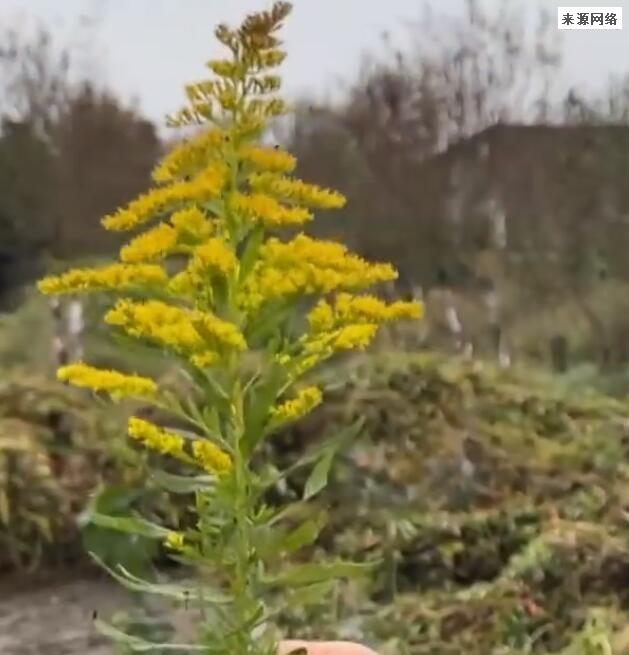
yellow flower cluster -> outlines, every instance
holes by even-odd
[[[185,269],[173,277],[168,286],[170,292],[176,295],[194,298],[196,294],[210,291],[212,280],[219,276],[225,278],[237,269],[239,262],[235,254],[221,238],[212,238],[191,250],[191,256]]]
[[[222,129],[212,128],[196,136],[177,145],[159,162],[153,172],[153,180],[158,183],[166,183],[196,175],[211,161],[219,158],[223,154],[222,146],[224,146],[227,135]]]
[[[196,464],[208,473],[222,475],[231,471],[232,463],[230,456],[212,443],[204,439],[196,439],[191,442],[192,457],[185,450],[186,440],[180,435],[171,431],[165,430],[150,422],[136,417],[131,417],[128,422],[128,433],[130,437],[141,443],[149,449],[164,455],[168,455],[189,464]]]
[[[177,244],[177,231],[170,225],[165,222],[155,227],[134,238],[130,243],[122,248],[120,252],[120,258],[123,262],[130,263],[148,262],[163,258],[172,252]]]
[[[211,60],[206,63],[207,68],[211,70],[216,75],[220,77],[232,78],[238,78],[242,76],[245,71],[243,66],[237,62],[234,61],[221,59],[222,60]]]
[[[301,340],[304,353],[320,362],[339,351],[357,349],[365,349],[372,341],[376,335],[379,325],[372,323],[346,325],[330,331],[317,334],[308,334],[303,336]]]
[[[318,364],[322,360],[321,352],[317,352],[305,355],[303,351],[295,357],[285,353],[277,354],[274,359],[277,363],[286,368],[288,378],[291,382],[302,376],[306,372]],[[301,338],[302,347],[306,338]]]
[[[167,275],[163,268],[157,265],[137,265],[116,263],[102,268],[86,268],[74,269],[60,275],[47,277],[39,281],[38,286],[39,290],[46,295],[63,294],[68,294],[80,292],[116,290],[127,290],[147,286],[163,286],[167,281]]]
[[[223,276],[226,276],[233,272],[238,267],[238,260],[233,252],[221,238],[212,238],[194,249],[193,254],[193,258],[190,264],[190,272],[194,274],[199,274],[203,272],[207,272],[211,273],[216,272]]]
[[[300,390],[295,398],[284,402],[271,410],[271,418],[274,423],[297,420],[305,415],[322,402],[322,394],[320,389],[314,385]]]
[[[299,207],[288,207],[281,204],[273,197],[260,193],[246,194],[236,193],[230,199],[230,206],[232,210],[260,223],[265,227],[272,228],[287,226],[299,226],[311,220],[313,216],[307,209]]]
[[[191,461],[184,449],[185,441],[183,437],[175,433],[167,431],[145,420],[135,417],[131,417],[128,422],[128,435],[142,444],[149,449],[164,455],[169,455],[186,462]]]
[[[106,229],[114,231],[124,231],[134,229],[160,214],[168,211],[179,205],[193,202],[202,203],[212,200],[219,194],[225,184],[227,172],[226,165],[222,162],[216,162],[208,166],[189,181],[176,182],[170,185],[154,189],[142,195],[115,213],[104,218],[101,222]]]
[[[192,450],[195,461],[207,472],[211,474],[223,475],[229,473],[232,467],[232,461],[229,455],[223,451],[214,444],[206,440],[195,440],[192,444]]]
[[[183,533],[174,531],[170,531],[166,536],[164,540],[164,545],[172,550],[177,550],[179,551],[183,549],[185,541]]]
[[[99,369],[82,363],[78,363],[59,368],[57,372],[58,379],[79,387],[106,392],[115,400],[125,397],[149,398],[157,393],[157,386],[155,382],[148,378],[135,375],[127,375],[116,371]]]
[[[335,242],[316,240],[302,234],[288,242],[282,242],[275,238],[268,239],[260,250],[260,258],[246,282],[239,300],[242,306],[251,309],[256,309],[267,301],[280,297],[287,297],[303,294],[329,293],[336,290],[350,290],[364,288],[379,282],[391,280],[397,278],[397,272],[388,264],[371,264],[356,255],[349,253],[343,245]]]
[[[261,70],[274,68],[280,65],[284,60],[286,56],[284,52],[276,49],[269,50],[265,50],[251,51],[251,50],[244,55],[243,59],[252,70]]]
[[[196,241],[204,239],[210,236],[215,230],[215,221],[208,220],[203,212],[194,206],[176,212],[170,217],[170,222],[177,231],[180,238],[186,239],[192,239]]]
[[[238,153],[239,159],[252,167],[263,171],[267,171],[277,173],[284,173],[293,171],[296,165],[296,158],[291,155],[287,152],[280,149],[269,148],[247,144],[240,147]]]
[[[124,298],[118,302],[115,307],[106,314],[105,320],[108,324],[118,326],[131,336],[147,340],[160,346],[165,347],[185,356],[191,356],[205,354],[205,359],[195,361],[214,361],[216,355],[225,350],[246,350],[246,343],[242,334],[235,325],[222,320],[210,313],[175,306],[155,300],[138,303]],[[207,352],[212,353],[208,360]]]
[[[307,316],[308,322],[312,333],[331,330],[339,325],[371,323],[376,324],[404,319],[421,319],[423,309],[422,304],[417,302],[406,302],[398,301],[388,304],[372,295],[366,295],[354,296],[345,292],[337,295],[333,306],[325,300],[320,300]]]
[[[210,290],[212,281],[216,276],[227,277],[237,269],[239,262],[236,256],[223,239],[216,237],[209,239],[191,250],[191,256],[185,269],[173,277],[169,283],[168,288],[171,293],[186,297],[194,297],[196,293]]]
[[[322,188],[317,185],[306,183],[300,180],[276,175],[269,173],[259,173],[248,176],[249,186],[254,190],[294,203],[320,209],[335,209],[342,208],[346,202],[345,196],[335,191]]]
[[[213,225],[198,208],[193,207],[176,212],[171,216],[170,223],[162,223],[137,236],[128,244],[121,249],[120,254],[121,260],[126,263],[132,263],[149,262],[161,259],[176,252],[186,252],[190,246],[200,241],[211,234]]]

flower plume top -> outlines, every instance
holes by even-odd
[[[285,59],[277,33],[292,6],[278,1],[269,11],[249,15],[237,29],[221,25],[214,32],[228,54],[206,64],[213,77],[185,86],[186,106],[167,120],[172,127],[197,126],[195,133],[166,152],[153,171],[154,187],[102,219],[106,230],[131,233],[120,251],[118,260],[105,267],[77,269],[43,279],[38,286],[46,295],[103,291],[117,296],[104,321],[120,334],[165,352],[197,374],[211,375],[207,369],[221,367],[236,371],[246,350],[266,345],[255,336],[284,307],[305,298],[311,305],[307,332],[299,338],[288,337],[288,323],[275,325],[273,360],[291,382],[335,352],[368,346],[381,324],[395,320],[420,318],[421,306],[417,303],[387,303],[363,293],[368,287],[397,278],[397,271],[388,263],[370,263],[337,242],[314,239],[299,231],[320,210],[339,210],[346,204],[343,194],[293,177],[297,160],[286,150],[261,143],[263,134],[270,121],[289,110],[277,93],[281,82],[276,70]],[[60,377],[68,382],[108,393],[113,397],[154,397],[160,393],[152,380],[79,365],[60,370]],[[229,466],[219,452],[200,442],[188,452],[177,435],[158,432],[136,421],[131,435],[149,447],[226,471]],[[268,420],[273,424],[296,419],[314,408],[322,398],[317,387],[309,387],[269,409]],[[281,232],[297,228],[297,234],[287,239]]]

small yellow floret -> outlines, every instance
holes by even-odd
[[[173,550],[182,550],[184,546],[185,539],[184,538],[184,534],[180,532],[170,531],[164,540],[164,545],[169,548]]]

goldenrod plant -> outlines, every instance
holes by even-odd
[[[81,362],[59,369],[60,380],[104,394],[116,401],[129,398],[146,402],[186,422],[188,430],[163,427],[138,416],[129,419],[128,436],[157,455],[157,461],[177,460],[188,476],[155,469],[155,479],[170,492],[194,494],[194,527],[161,526],[137,517],[93,517],[101,525],[162,540],[176,560],[197,567],[198,585],[161,585],[140,580],[121,567],[109,571],[122,583],[133,590],[153,592],[202,610],[196,643],[170,646],[184,651],[231,655],[271,655],[277,648],[273,608],[305,602],[328,590],[331,581],[363,573],[366,566],[337,561],[285,564],[291,553],[315,541],[324,523],[323,517],[296,526],[287,521],[288,511],[264,505],[265,491],[301,465],[313,467],[304,492],[305,501],[324,488],[334,452],[358,431],[356,424],[283,472],[254,458],[262,442],[288,423],[298,420],[322,402],[323,389],[303,383],[308,372],[340,351],[366,348],[383,322],[420,318],[421,305],[407,302],[386,303],[363,292],[370,286],[396,278],[397,272],[387,263],[370,263],[338,243],[314,239],[302,232],[317,210],[339,209],[346,201],[341,194],[291,177],[296,161],[287,151],[262,144],[268,122],[290,111],[276,94],[281,78],[273,73],[286,57],[276,33],[292,7],[278,1],[271,10],[249,15],[237,30],[221,24],[214,33],[230,56],[206,64],[214,78],[186,86],[187,106],[168,120],[175,127],[199,127],[193,135],[169,152],[154,170],[155,187],[102,220],[106,230],[137,232],[120,251],[120,260],[102,268],[80,269],[43,279],[38,286],[44,294],[109,293],[116,298],[104,319],[118,335],[150,345],[177,361],[199,393],[161,388],[159,382],[141,375],[98,369]],[[101,629],[136,650],[169,647],[127,635],[101,622]],[[295,319],[307,302],[303,334],[296,333]]]

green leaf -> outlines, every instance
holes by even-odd
[[[226,402],[230,402],[230,396],[213,374],[205,370],[203,374],[212,392],[213,396],[219,400]]]
[[[328,449],[314,467],[306,482],[303,494],[304,500],[307,500],[318,494],[327,484],[329,473],[336,451],[333,449]]]
[[[335,580],[330,580],[321,582],[297,588],[288,593],[288,599],[291,605],[301,607],[318,603],[324,600],[332,592],[337,581]]]
[[[328,518],[326,513],[322,512],[317,518],[305,522],[291,532],[283,539],[279,545],[280,550],[285,553],[291,553],[313,543],[318,537],[321,531],[325,527]]]
[[[150,479],[154,481],[159,487],[169,492],[176,494],[190,494],[199,491],[210,491],[215,488],[216,478],[212,476],[182,476],[168,473],[158,470],[153,470],[150,475]]]
[[[207,647],[198,645],[186,644],[174,644],[150,642],[138,637],[130,635],[101,620],[98,619],[93,622],[99,632],[113,641],[124,645],[131,650],[137,652],[142,652],[153,653],[165,650],[171,650],[183,652],[188,652],[192,651],[199,652],[207,652]]]
[[[281,388],[285,381],[285,372],[280,366],[274,365],[267,376],[254,386],[248,395],[248,401],[245,413],[245,433],[243,437],[243,444],[247,453],[251,453],[263,435],[263,429],[271,408],[276,399]]]
[[[220,424],[220,419],[217,408],[215,406],[207,407],[207,406],[202,409],[202,413],[204,420],[205,424],[212,430],[217,433],[221,433]]]
[[[127,569],[137,572],[144,572],[148,570],[152,559],[156,556],[158,546],[153,539],[149,539],[134,533],[123,532],[100,526],[93,520],[94,515],[114,515],[124,513],[128,515],[133,504],[148,493],[143,489],[131,489],[121,486],[104,487],[94,495],[87,507],[78,517],[77,521],[81,531],[82,541],[86,550],[98,554],[107,562],[123,564]]]
[[[350,441],[354,439],[362,427],[365,417],[361,417],[351,425],[340,433],[337,437],[330,440],[325,440],[321,455],[306,482],[303,496],[304,500],[308,500],[320,492],[327,484],[328,478],[332,463],[338,451]]]
[[[372,572],[376,563],[329,562],[320,564],[306,564],[293,567],[277,575],[266,578],[262,582],[268,587],[292,586],[296,587],[324,582],[335,579],[352,579],[361,577]]]
[[[327,514],[323,511],[317,518],[307,520],[291,531],[287,531],[275,526],[275,522],[271,520],[266,524],[258,526],[252,533],[252,543],[262,560],[267,563],[276,562],[282,555],[292,553],[314,542],[327,522]]]
[[[163,596],[178,601],[195,604],[201,606],[206,605],[229,604],[232,599],[217,591],[209,589],[205,583],[202,588],[183,584],[161,583],[156,583],[141,579],[130,572],[121,565],[117,565],[118,572],[110,567],[94,553],[90,553],[91,557],[117,581],[126,588],[132,591]]]
[[[163,527],[141,518],[110,516],[95,512],[91,514],[91,522],[97,526],[111,529],[131,534],[139,535],[144,537],[162,539],[166,537],[171,531]]]
[[[268,338],[276,333],[279,327],[294,310],[293,304],[282,301],[280,302],[271,303],[261,313],[252,324],[252,329],[245,335],[248,343],[252,347],[261,347],[266,346]]]
[[[331,449],[335,455],[351,441],[355,438],[362,428],[365,421],[365,417],[359,417],[354,423],[342,430],[334,437],[324,437],[322,445],[303,455],[293,464],[280,473],[275,478],[271,477],[261,480],[257,491],[259,495],[300,469],[327,456],[328,453]]]
[[[262,226],[256,226],[252,231],[247,241],[246,245],[240,258],[239,283],[242,283],[250,273],[257,259],[260,247],[262,245],[264,238],[264,230]]]

